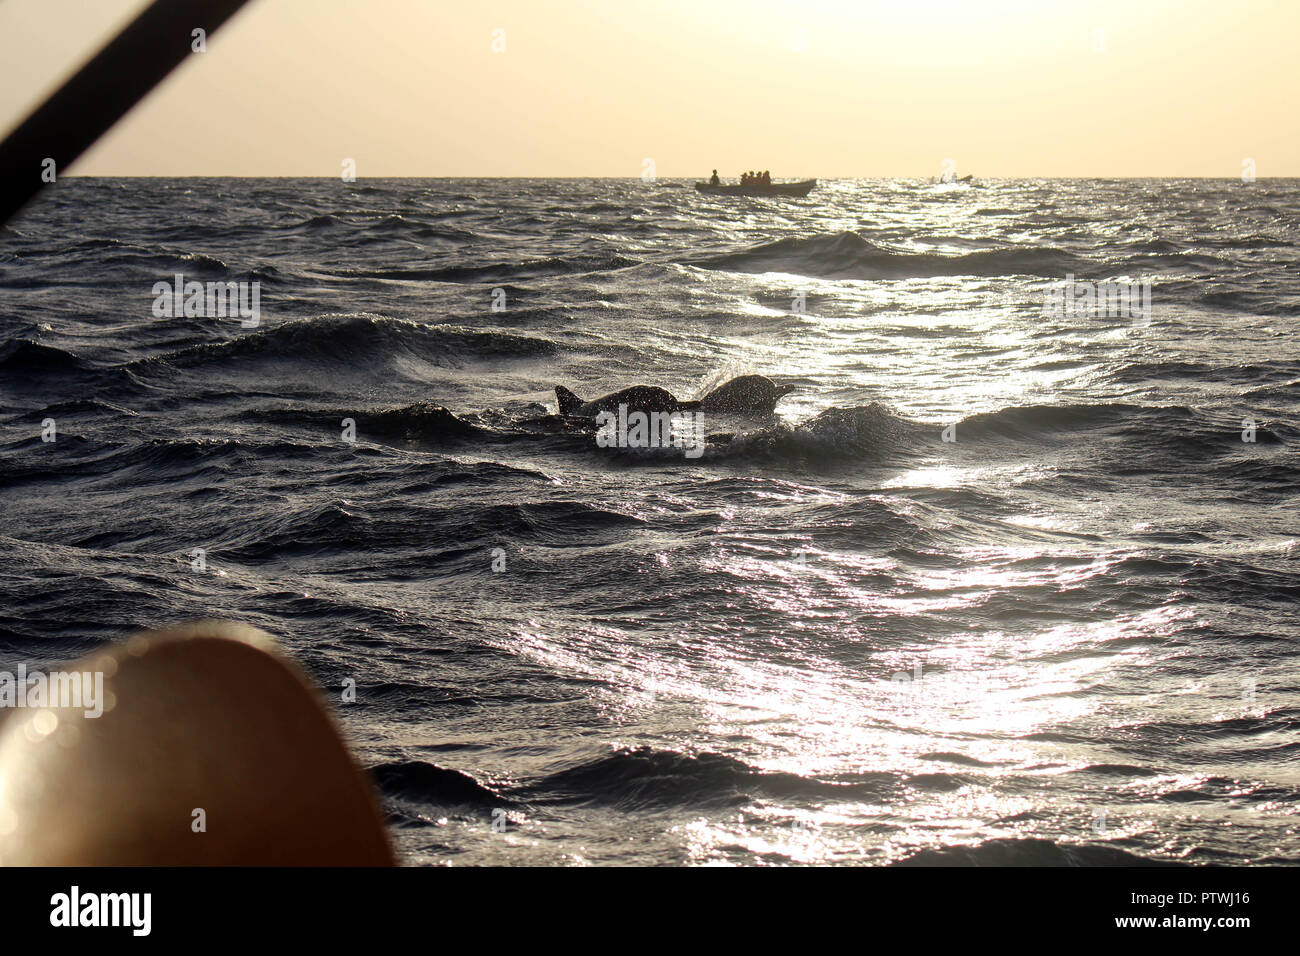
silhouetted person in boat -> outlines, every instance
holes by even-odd
[[[761,184],[765,186],[771,186],[771,181],[770,172],[765,170],[762,174],[761,180]]]
[[[720,185],[720,179],[718,173],[716,169],[714,169],[710,181],[710,185],[716,186]]]

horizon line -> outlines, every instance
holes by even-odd
[[[134,174],[93,174],[65,173],[57,179],[173,179],[177,178],[240,179],[305,179],[336,180],[350,184],[367,180],[415,179],[544,180],[600,180],[654,183],[669,181],[695,182],[708,180],[687,176],[658,176],[651,180],[643,180],[641,176],[558,175],[413,175],[359,176],[349,182],[337,175],[293,174]],[[1174,180],[1189,179],[1213,181],[1238,181],[1249,184],[1239,176],[1169,175],[1079,175],[1074,176],[1042,175],[1007,176],[1003,175],[973,176],[977,180],[1057,180],[1061,181],[1104,180]],[[823,181],[937,179],[933,176],[878,176],[830,176],[808,177]],[[1292,175],[1255,176],[1252,181],[1300,179],[1298,174]]]

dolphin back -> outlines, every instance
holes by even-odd
[[[585,402],[574,393],[561,385],[555,385],[555,391],[559,414],[565,416],[573,415]]]
[[[778,386],[765,376],[757,375],[745,375],[732,379],[716,388],[701,398],[699,404],[705,410],[741,413],[771,413],[780,397],[792,390],[793,386]]]
[[[657,386],[635,385],[586,402],[560,385],[555,388],[560,414],[566,416],[591,417],[605,411],[616,412],[624,405],[627,409],[647,412],[676,410],[680,405],[671,393]]]

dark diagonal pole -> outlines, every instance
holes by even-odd
[[[46,185],[48,160],[53,160],[55,175],[59,175],[192,53],[192,31],[202,28],[207,39],[248,0],[156,0],[0,143],[0,225],[6,223]]]

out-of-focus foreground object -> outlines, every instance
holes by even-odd
[[[354,760],[308,679],[277,651],[270,636],[253,628],[213,620],[135,636],[58,670],[103,673],[103,715],[83,706],[52,706],[11,710],[0,725],[0,863],[7,865],[392,865],[395,861],[371,784]]]

